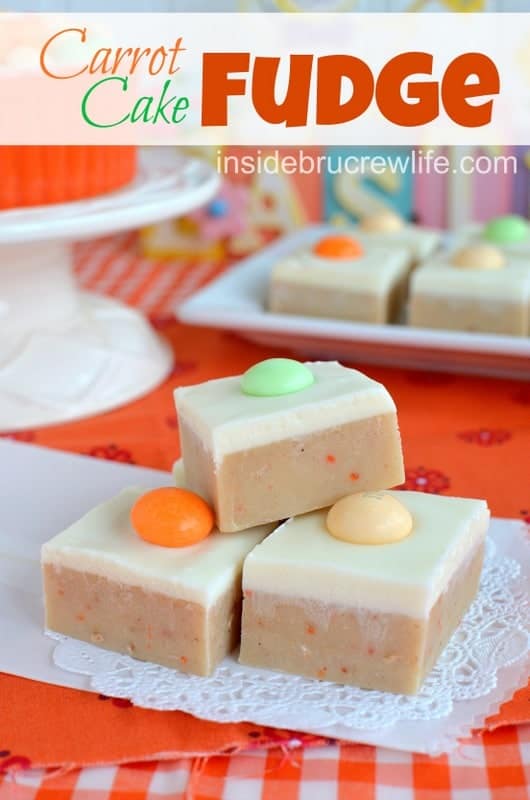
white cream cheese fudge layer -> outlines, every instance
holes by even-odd
[[[129,489],[96,508],[43,546],[42,551],[47,628],[93,643],[105,648],[200,675],[210,674],[221,659],[237,644],[240,623],[241,579],[242,562],[247,553],[271,531],[272,525],[233,535],[222,534],[215,530],[195,545],[172,547],[155,544],[140,537],[131,524],[131,512],[144,494],[140,489]]]
[[[521,259],[508,255],[494,245],[474,244],[424,263],[414,272],[411,283],[409,314],[409,324],[419,327],[482,332],[525,336],[529,334],[530,314],[530,270]]]
[[[361,544],[336,538],[329,530],[332,512],[318,511],[288,520],[246,557],[243,576],[244,597],[241,656],[243,663],[369,688],[402,693],[416,693],[476,593],[482,562],[484,539],[489,521],[489,512],[485,501],[445,497],[412,492],[380,492],[355,495],[355,510],[341,527],[356,529]],[[385,528],[403,525],[403,515],[397,517],[390,504],[401,506],[411,522],[403,537],[377,539]]]
[[[330,505],[353,489],[366,490],[395,486],[403,481],[403,464],[395,404],[385,387],[357,371],[346,368],[335,362],[302,363],[289,359],[270,359],[254,366],[244,376],[219,379],[195,386],[177,389],[176,397],[183,457],[188,485],[206,499],[215,509],[219,528],[224,531],[235,531]]]
[[[406,222],[401,216],[390,210],[369,215],[363,218],[355,230],[355,234],[361,241],[367,244],[399,247],[407,250],[411,260],[411,266],[415,266],[419,262],[431,257],[442,244],[442,235],[441,231]]]
[[[364,245],[350,235],[344,233],[325,237],[312,247],[300,251],[282,260],[273,268],[269,289],[269,309],[274,312],[352,320],[360,322],[385,323],[397,318],[405,295],[406,281],[411,257],[406,249],[387,246]]]

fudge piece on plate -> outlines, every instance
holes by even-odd
[[[339,319],[368,323],[387,323],[397,319],[403,304],[406,291],[406,283],[410,265],[410,255],[406,249],[393,246],[365,245],[352,235],[343,233],[324,237],[311,246],[292,254],[280,261],[274,266],[270,280],[268,306],[272,312]]]
[[[272,530],[270,525],[237,534],[222,534],[214,529],[207,535],[213,524],[213,513],[202,499],[183,489],[168,487],[144,494],[140,489],[128,489],[94,509],[42,547],[42,560],[47,628],[118,652],[194,674],[208,675],[239,641],[242,563],[246,554]]]
[[[489,514],[486,502],[410,492],[379,492],[346,496],[329,511],[317,511],[288,520],[246,557],[243,574],[243,615],[240,659],[242,663],[366,688],[408,694],[417,693],[477,591]]]
[[[455,231],[453,239],[453,248],[458,249],[464,246],[476,244],[489,244],[499,248],[510,257],[517,257],[526,261],[526,265],[530,268],[530,222],[522,217],[515,215],[508,215],[495,218],[484,224],[474,223]]]
[[[442,235],[441,231],[406,222],[401,216],[392,211],[388,210],[365,216],[359,221],[358,232],[360,239],[368,244],[400,247],[406,249],[410,254],[411,267],[432,256],[440,247],[442,243]]]
[[[270,359],[254,366],[241,377],[225,378],[175,390],[182,451],[188,486],[205,498],[215,509],[218,527],[223,531],[235,531],[330,505],[354,488],[360,491],[396,486],[404,480],[402,452],[395,405],[385,387],[357,371],[333,362],[302,363],[289,359]]]
[[[451,253],[442,255],[421,265],[412,275],[409,314],[409,322],[412,326],[428,328],[479,332],[526,336],[529,332],[530,296],[530,269],[525,264],[523,259],[510,255],[493,245],[481,243],[466,246]]]

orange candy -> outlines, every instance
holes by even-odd
[[[208,504],[198,495],[185,489],[170,487],[164,487],[147,492],[138,499],[131,510],[131,522],[138,535],[149,543],[166,547],[186,547],[198,543],[209,535],[214,525],[214,515]]]
[[[361,244],[355,239],[347,235],[330,235],[319,240],[313,247],[313,252],[320,257],[330,259],[356,259],[363,255],[363,250]]]

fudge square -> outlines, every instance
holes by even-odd
[[[497,246],[509,256],[523,259],[530,268],[530,222],[522,217],[515,215],[506,215],[489,220],[486,224],[476,223],[465,226],[455,232],[453,247],[458,248],[466,245],[481,244],[488,244]]]
[[[359,239],[369,244],[394,245],[408,250],[411,258],[411,267],[415,266],[420,262],[432,256],[442,243],[442,235],[441,231],[413,224],[407,222],[398,214],[390,210],[385,210],[361,217],[358,227]]]
[[[360,491],[392,487],[404,481],[403,461],[395,404],[385,387],[357,371],[333,362],[302,363],[289,359],[269,359],[254,366],[241,377],[229,377],[175,390],[181,445],[188,487],[203,497],[216,511],[218,529],[228,532],[285,519],[290,516],[330,505],[354,488]]]
[[[99,506],[43,546],[42,559],[45,600],[46,626],[50,629],[104,648],[198,675],[209,675],[223,658],[239,642],[241,595],[241,573],[244,557],[273,527],[267,526],[236,534],[222,534],[215,530],[199,543],[186,547],[165,547],[149,543],[136,534],[130,520],[131,510],[143,491],[131,488]]]
[[[410,253],[403,247],[363,244],[349,234],[329,235],[310,246],[279,261],[273,269],[270,282],[268,306],[272,312],[340,319],[368,323],[387,323],[397,319],[405,298],[407,277],[411,262]]]
[[[243,614],[240,659],[242,663],[365,688],[407,694],[417,693],[477,591],[483,556],[484,539],[489,520],[486,502],[410,492],[383,492],[357,496],[354,525],[361,532],[361,544],[336,538],[326,529],[326,511],[318,511],[289,520],[246,557],[243,574]],[[375,534],[396,523],[396,503],[412,518],[407,537],[380,545]],[[360,506],[379,504],[385,517],[377,523],[371,508],[366,515]]]
[[[412,276],[410,297],[409,322],[412,326],[427,328],[468,331],[524,336],[528,336],[530,323],[530,269],[522,259],[508,254],[497,247],[487,244],[474,244],[440,256],[419,266]]]

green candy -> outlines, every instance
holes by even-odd
[[[527,221],[522,217],[515,215],[508,215],[491,220],[491,221],[485,225],[483,233],[485,239],[495,244],[504,245],[520,242],[530,237],[530,227]]]
[[[255,365],[245,372],[241,379],[241,389],[244,394],[253,396],[266,397],[280,396],[302,391],[314,383],[314,376],[310,369],[296,360],[283,358],[271,358],[263,361]]]

